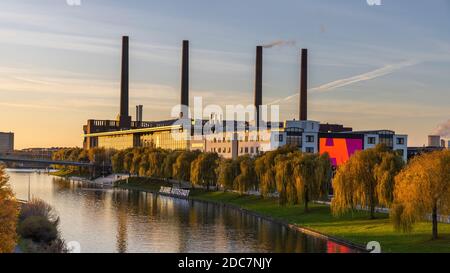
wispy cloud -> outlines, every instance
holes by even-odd
[[[384,67],[365,73],[350,77],[341,79],[313,88],[308,91],[312,92],[325,92],[330,91],[350,85],[378,78],[383,76],[388,75],[404,68],[412,66],[418,64],[418,61],[406,61],[398,63],[385,65]],[[297,93],[284,98],[279,99],[269,104],[270,105],[276,104],[284,101],[288,101],[300,95]]]

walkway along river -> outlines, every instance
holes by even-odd
[[[234,209],[207,203],[172,198],[142,192],[117,189],[104,189],[81,183],[58,178],[44,174],[16,172],[12,170],[8,170],[12,187],[19,199],[27,200],[29,180],[31,196],[45,200],[55,208],[61,218],[61,233],[66,242],[75,241],[80,243],[82,252],[92,253],[101,252],[116,252],[147,253],[167,252],[171,253],[184,252],[268,252],[295,253],[352,252],[349,248],[288,229],[283,226]]]

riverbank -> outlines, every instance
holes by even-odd
[[[377,214],[377,219],[369,220],[366,212],[349,213],[339,218],[332,217],[329,205],[310,204],[310,212],[304,213],[302,206],[280,206],[275,198],[266,199],[256,196],[241,196],[235,193],[209,192],[202,190],[196,189],[191,191],[190,199],[195,200],[211,202],[228,205],[294,225],[298,227],[302,227],[338,238],[363,246],[372,241],[380,242],[383,252],[406,253],[450,253],[450,224],[439,224],[440,240],[431,241],[431,223],[421,223],[417,225],[412,233],[408,234],[395,232],[387,214]],[[118,187],[127,189],[158,193],[161,186],[170,186],[171,183],[143,178],[132,178],[128,184],[120,183]]]

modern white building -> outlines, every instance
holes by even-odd
[[[221,157],[228,158],[234,158],[245,155],[256,156],[263,152],[271,151],[286,145],[290,145],[297,146],[302,152],[309,153],[323,153],[328,152],[334,163],[338,165],[345,161],[358,150],[364,150],[373,148],[379,144],[384,144],[401,155],[406,163],[407,159],[407,152],[408,136],[396,134],[395,132],[388,130],[328,132],[322,132],[320,122],[314,121],[307,121],[289,120],[282,123],[276,124],[260,130],[252,130],[245,126],[241,130],[237,130],[206,134],[202,135],[201,139],[196,141],[191,141],[191,150],[200,150],[206,152],[218,153]]]

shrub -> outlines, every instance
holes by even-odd
[[[44,201],[39,199],[32,199],[30,202],[24,205],[23,206],[20,213],[19,220],[21,222],[25,220],[30,217],[35,216],[42,217],[46,219],[56,226],[59,224],[59,218],[56,213],[52,206],[48,204]]]
[[[58,238],[58,232],[57,228],[54,223],[50,222],[47,218],[40,216],[32,216],[27,218],[22,222],[20,224],[18,230],[19,235],[23,238],[27,239],[31,239],[34,243],[50,243]]]

